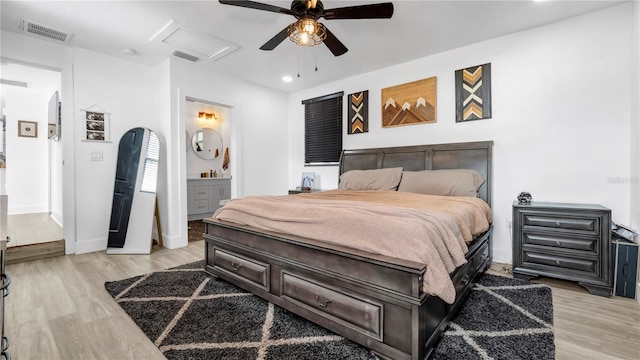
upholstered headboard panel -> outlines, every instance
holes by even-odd
[[[342,151],[339,170],[341,174],[350,170],[363,170],[398,167],[402,167],[406,171],[449,169],[473,169],[479,171],[486,181],[478,191],[479,196],[491,206],[492,170],[492,151],[493,141],[441,144],[398,147],[347,150]]]

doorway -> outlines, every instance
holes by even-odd
[[[201,239],[203,225],[201,219],[212,216],[215,211],[230,199],[233,192],[235,192],[234,165],[231,161],[231,157],[235,150],[232,139],[232,107],[200,99],[185,97],[184,117],[186,136],[186,163],[187,201],[188,235],[188,241],[196,241]]]
[[[56,242],[60,242],[58,246],[47,246],[64,255],[64,248],[62,222],[62,138],[49,139],[49,111],[48,106],[53,94],[61,89],[61,72],[7,61],[2,61],[2,118],[3,122],[2,153],[0,159],[4,160],[0,167],[0,193],[9,195],[8,220],[8,233],[11,239],[7,247],[14,248]]]

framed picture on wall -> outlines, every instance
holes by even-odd
[[[37,122],[21,120],[19,120],[18,123],[18,136],[21,137],[30,137],[37,138]]]
[[[103,111],[85,110],[81,110],[85,112],[85,133],[83,141],[109,141],[109,114]]]
[[[487,119],[492,117],[491,86],[491,63],[479,65],[455,71],[456,119],[457,123],[483,119]]]

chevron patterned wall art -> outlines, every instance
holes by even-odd
[[[368,133],[368,91],[369,90],[351,94],[348,97],[349,101],[348,118],[349,119],[348,134]]]
[[[463,122],[475,120],[491,118],[491,63],[484,64],[455,71],[456,110],[456,122]]]
[[[406,125],[429,123],[434,123],[437,121],[436,114],[436,102],[437,86],[436,77],[432,77],[383,89],[381,93],[382,119],[382,127],[390,127]]]

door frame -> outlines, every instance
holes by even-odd
[[[212,99],[207,95],[192,90],[177,88],[177,128],[175,130],[178,135],[178,149],[182,149],[178,161],[180,170],[177,175],[177,182],[179,198],[176,199],[179,204],[178,216],[180,220],[179,228],[181,237],[185,239],[185,246],[188,241],[187,186],[186,151],[184,151],[187,145],[185,136],[186,128],[185,110],[187,101],[194,101],[225,108],[229,110],[230,132],[231,130],[229,148],[231,149],[230,154],[231,172],[231,198],[241,197],[243,193],[241,178],[242,178],[242,169],[240,165],[240,160],[242,156],[241,139],[240,135],[241,127],[241,117],[235,104],[231,101],[220,99]]]
[[[60,95],[60,101],[63,103],[61,117],[67,126],[61,126],[62,166],[62,194],[63,238],[65,242],[65,254],[74,254],[77,230],[76,198],[75,189],[75,156],[74,131],[74,114],[73,69],[72,58],[67,62],[39,58],[35,61],[31,61],[4,56],[0,56],[0,60],[11,63],[58,72],[61,74]]]

